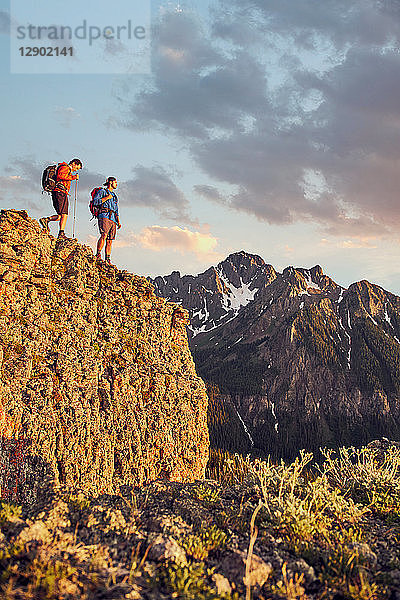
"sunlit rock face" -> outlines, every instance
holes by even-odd
[[[23,211],[7,210],[0,214],[0,482],[2,496],[31,502],[45,485],[77,485],[94,494],[117,492],[123,484],[141,485],[159,478],[177,481],[192,481],[203,477],[208,455],[207,397],[203,381],[197,376],[187,340],[187,311],[155,295],[151,284],[145,279],[96,260],[91,249],[73,240],[57,241]]]

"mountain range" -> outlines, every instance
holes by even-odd
[[[302,448],[318,451],[320,446],[359,445],[377,437],[400,439],[400,298],[379,286],[364,280],[352,284],[347,288],[336,283],[317,265],[310,269],[287,267],[280,273],[258,256],[241,251],[232,254],[223,261],[198,275],[181,275],[178,271],[152,280],[156,294],[179,304],[190,311],[189,339],[198,372],[208,384],[210,401],[209,410],[210,439],[215,446],[232,450],[257,451],[291,459]]]

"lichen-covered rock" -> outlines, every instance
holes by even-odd
[[[158,478],[180,481],[191,481],[203,477],[208,454],[208,434],[206,420],[207,398],[203,382],[196,374],[186,337],[187,311],[154,295],[152,285],[145,279],[96,260],[91,249],[73,240],[57,241],[23,211],[7,210],[0,213],[0,483],[2,497],[31,502],[44,487],[56,483],[79,486],[91,493],[117,492],[122,484],[140,485]]]
[[[158,561],[166,561],[170,560],[183,565],[187,564],[186,555],[184,550],[174,539],[158,534],[151,541],[152,544],[148,555],[150,560]]]
[[[254,554],[251,557],[251,561],[249,566],[248,575],[246,575],[246,563],[248,559],[246,551],[235,550],[232,554],[228,555],[220,566],[220,569],[224,576],[226,576],[229,581],[241,580],[246,586],[261,588],[265,583],[273,570],[271,564],[265,562],[258,556]]]
[[[302,575],[305,582],[310,585],[316,581],[316,577],[314,568],[308,564],[302,557],[293,561],[289,561],[287,564],[287,577],[294,580],[297,574],[301,576]]]

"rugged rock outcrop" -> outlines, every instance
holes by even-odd
[[[142,484],[160,478],[178,481],[192,481],[203,477],[208,454],[207,397],[203,382],[196,374],[186,337],[187,311],[154,295],[152,286],[147,280],[96,260],[91,249],[71,240],[57,242],[23,211],[8,210],[0,214],[0,482],[2,496],[31,502],[47,482],[81,486],[89,493],[116,493],[123,484]]]

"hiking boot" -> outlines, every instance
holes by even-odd
[[[65,240],[68,239],[67,236],[66,236],[64,231],[60,231],[58,235],[58,238],[57,239]]]
[[[105,263],[107,264],[111,264],[110,255],[107,256],[106,254],[105,259]]]
[[[39,218],[39,222],[42,227],[45,231],[50,232],[48,224],[50,219],[48,218],[50,217],[44,217],[40,219]]]

